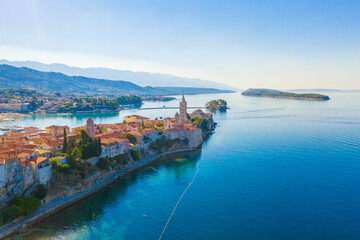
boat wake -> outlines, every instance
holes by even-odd
[[[160,236],[159,235],[159,240],[161,240],[163,235],[166,230],[166,229],[174,214],[177,208],[183,197],[189,188],[190,188],[194,181],[199,170],[199,164],[201,160],[202,159],[200,159],[197,164],[196,168],[197,168],[196,172],[195,172],[191,182],[188,185],[178,200],[166,223],[165,227],[164,227],[162,232]]]

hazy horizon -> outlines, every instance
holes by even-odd
[[[140,1],[120,1],[93,2],[81,1],[63,1],[59,2],[41,1],[4,1],[0,3],[0,25],[2,29],[0,41],[0,59],[6,59],[10,61],[36,61],[48,64],[57,63],[78,67],[101,67],[139,72],[161,73],[178,76],[208,80],[227,84],[239,89],[255,88],[288,89],[336,89],[353,90],[360,89],[360,45],[360,31],[359,20],[360,1],[319,1],[315,2],[261,1],[244,2],[234,1],[187,1],[177,2],[155,1]]]

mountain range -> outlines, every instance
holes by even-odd
[[[118,70],[107,68],[80,68],[58,63],[46,64],[34,61],[9,61],[4,59],[0,60],[0,64],[5,64],[20,67],[28,67],[39,71],[52,72],[59,72],[71,76],[82,76],[90,78],[94,78],[114,80],[126,80],[143,87],[147,86],[158,87],[181,87],[202,88],[205,86],[209,88],[213,88],[225,90],[238,90],[228,85],[212,81],[193,78],[188,78],[165,74],[142,72],[136,72],[125,70]]]
[[[57,72],[44,72],[25,67],[16,67],[4,64],[0,64],[0,79],[1,83],[0,88],[26,88],[44,92],[61,92],[91,95],[108,94],[112,94],[116,95],[123,94],[152,95],[167,95],[188,94],[211,93],[215,93],[234,92],[229,90],[222,90],[211,88],[199,88],[177,87],[143,87],[128,81],[118,80],[111,80],[78,76],[70,76]]]

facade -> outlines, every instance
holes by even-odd
[[[16,160],[12,159],[9,159],[5,161],[5,185],[6,191],[10,193],[10,196],[15,196],[20,193],[23,188],[22,168],[21,166]]]
[[[164,129],[170,129],[174,127],[174,125],[172,123],[171,119],[166,119],[164,123],[164,127],[163,125]]]
[[[51,135],[54,136],[63,135],[64,131],[64,128],[67,134],[68,134],[70,130],[71,129],[67,126],[61,126],[51,125],[53,126],[46,127],[46,133]]]
[[[169,139],[173,139],[180,138],[179,132],[179,128],[169,128],[171,129],[166,129],[164,132],[164,133]]]
[[[12,159],[7,159],[9,160],[5,161],[5,180],[6,184],[10,184],[15,183],[22,180],[22,171],[21,166],[16,160]]]
[[[112,138],[108,139],[104,139],[101,143],[102,147],[101,157],[105,158],[112,157],[116,156],[117,155],[126,153],[129,149],[129,141],[126,139],[117,139]]]
[[[61,140],[48,140],[47,142],[41,145],[41,150],[45,150],[50,151],[53,153],[60,152],[63,150],[63,141]]]
[[[206,118],[206,114],[200,109],[197,109],[199,110],[195,110],[191,115],[191,118],[195,118],[197,117],[201,119],[205,119]]]
[[[179,126],[180,124],[180,117],[178,112],[176,112],[175,117],[175,126]]]
[[[36,133],[40,130],[38,128],[34,127],[26,127],[25,130],[25,134],[28,135],[33,134],[31,133]]]
[[[29,110],[29,104],[15,103],[9,103],[11,104],[5,103],[1,103],[0,106],[0,112],[25,112]]]
[[[158,140],[159,135],[158,131],[154,130],[156,129],[149,128],[147,129],[143,129],[142,132],[144,136],[145,140],[148,139],[150,140],[146,142],[152,142],[156,140],[157,138]]]
[[[136,132],[140,130],[141,126],[139,123],[132,122],[128,124],[127,125],[126,130],[128,131],[132,131]]]
[[[0,163],[0,188],[4,187],[5,185],[5,165],[4,165]]]
[[[37,158],[34,164],[32,164],[35,175],[35,181],[41,184],[42,184],[46,185],[51,179],[51,165],[49,159],[47,159],[39,157],[40,158]]]
[[[22,177],[24,184],[24,186],[25,188],[32,185],[34,182],[34,173],[33,168],[30,161],[25,161],[27,162],[21,162],[20,164],[22,167]]]
[[[192,126],[185,126],[183,127],[175,127],[168,129],[165,130],[164,133],[169,139],[176,139],[187,140],[189,147],[193,148],[196,147],[200,146],[203,142],[202,134],[202,130],[199,128]]]
[[[135,122],[136,123],[140,123],[149,121],[149,118],[137,115],[132,115],[124,117],[124,121],[127,123]]]

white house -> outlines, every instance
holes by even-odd
[[[126,153],[128,151],[129,147],[129,142],[127,139],[109,138],[110,139],[105,139],[101,141],[102,148],[101,157],[105,158],[108,157],[113,157],[117,155]]]
[[[51,165],[49,159],[40,157],[39,156],[36,160],[36,164],[33,164],[35,175],[35,180],[41,184],[45,184],[46,185],[51,179]]]

